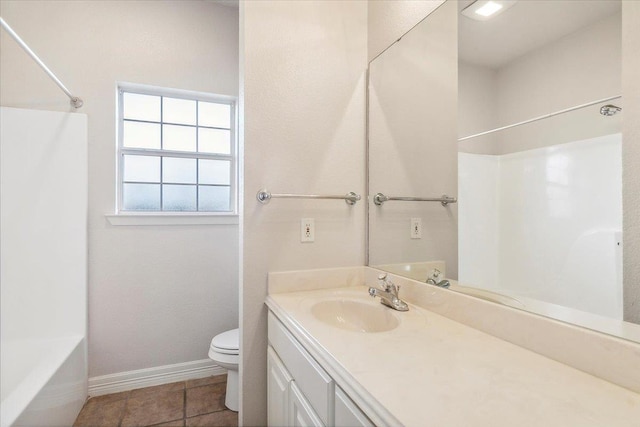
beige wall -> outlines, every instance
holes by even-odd
[[[238,84],[238,10],[209,2],[195,1],[0,1],[0,14],[74,93],[84,99],[84,106],[79,111],[88,115],[89,211],[89,345],[90,377],[164,365],[206,359],[210,339],[215,334],[238,325],[238,226],[110,226],[104,215],[115,209],[115,147],[116,81],[122,81],[191,90],[236,95]],[[0,30],[0,103],[4,106],[64,111],[70,111],[69,100],[4,32]]]
[[[623,198],[624,302],[625,320],[640,323],[640,82],[638,78],[640,74],[640,2],[632,1],[623,1],[623,18],[622,37],[623,45],[622,80],[622,88],[624,95],[623,142]]]
[[[244,181],[243,264],[241,296],[241,399],[240,425],[266,425],[266,310],[264,303],[267,291],[267,272],[274,271],[360,265],[364,264],[365,201],[350,206],[339,200],[295,200],[275,199],[265,206],[256,201],[256,192],[264,186],[273,192],[296,193],[339,194],[351,191],[364,195],[365,155],[365,82],[367,62],[367,3],[360,1],[258,1],[241,3],[241,68],[244,90]],[[315,217],[315,243],[300,243],[300,219]]]
[[[369,0],[368,3],[368,61],[372,60],[422,20],[430,13],[440,5],[445,0]]]
[[[502,126],[514,123],[561,109],[620,94],[621,53],[620,14],[617,13],[596,23],[524,55],[499,69],[497,77],[499,114],[498,125]]]

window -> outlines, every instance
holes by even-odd
[[[236,142],[235,98],[192,92],[120,84],[118,90],[118,210],[125,213],[134,212],[190,212],[235,214],[236,210]]]

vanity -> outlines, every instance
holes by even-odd
[[[454,314],[460,308],[472,310],[507,310],[525,318],[511,323],[524,336],[532,333],[527,330],[528,313],[390,274],[389,279],[401,286],[400,297],[410,304],[407,312],[394,311],[369,296],[368,287],[377,287],[377,275],[382,271],[369,267],[274,273],[269,275],[268,318],[268,425],[361,426],[381,425],[494,426],[532,425],[583,426],[637,426],[640,421],[640,393],[613,383],[615,373],[605,380],[488,333],[454,320],[436,312],[444,310]],[[597,333],[600,341],[592,336],[591,346],[608,346],[618,353],[629,350],[636,364],[625,367],[633,378],[640,362],[640,346]],[[576,351],[581,349],[584,330],[544,318],[554,328],[573,328]]]

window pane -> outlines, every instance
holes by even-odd
[[[160,122],[161,115],[160,102],[160,96],[146,95],[125,92],[123,95],[123,117],[126,119],[130,119],[150,121]]]
[[[199,102],[198,109],[198,125],[203,126],[216,127],[230,129],[230,122],[231,106],[228,104],[222,104],[206,102]]]
[[[160,125],[158,124],[137,122],[124,121],[123,130],[123,145],[126,147],[144,148],[155,149],[160,149]]]
[[[199,186],[199,211],[230,211],[230,187],[224,186]]]
[[[211,153],[230,154],[231,143],[230,142],[230,130],[211,129],[205,128],[198,128],[198,151],[201,152]]]
[[[170,211],[196,211],[196,185],[163,185],[163,210]]]
[[[126,155],[124,157],[124,167],[123,180],[131,182],[160,182],[160,157],[150,156]]]
[[[196,101],[192,100],[171,98],[163,97],[163,122],[196,125]]]
[[[123,184],[123,210],[132,210],[155,211],[160,210],[160,184]]]
[[[175,183],[196,184],[196,159],[183,158],[163,157],[163,169],[162,173],[163,177],[163,182]]]
[[[163,125],[163,149],[168,150],[188,151],[195,152],[196,150],[196,128],[194,127],[169,125]]]
[[[201,160],[199,162],[199,176],[198,182],[201,184],[209,184],[230,185],[230,161],[222,160]]]

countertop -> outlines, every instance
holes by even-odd
[[[640,394],[611,383],[411,304],[408,312],[390,312],[399,319],[399,326],[391,331],[370,333],[343,330],[324,323],[313,316],[310,308],[317,302],[329,299],[349,299],[391,310],[369,297],[366,285],[274,294],[267,297],[267,305],[276,316],[376,424],[415,426],[546,426],[578,427],[595,426],[640,426]]]

